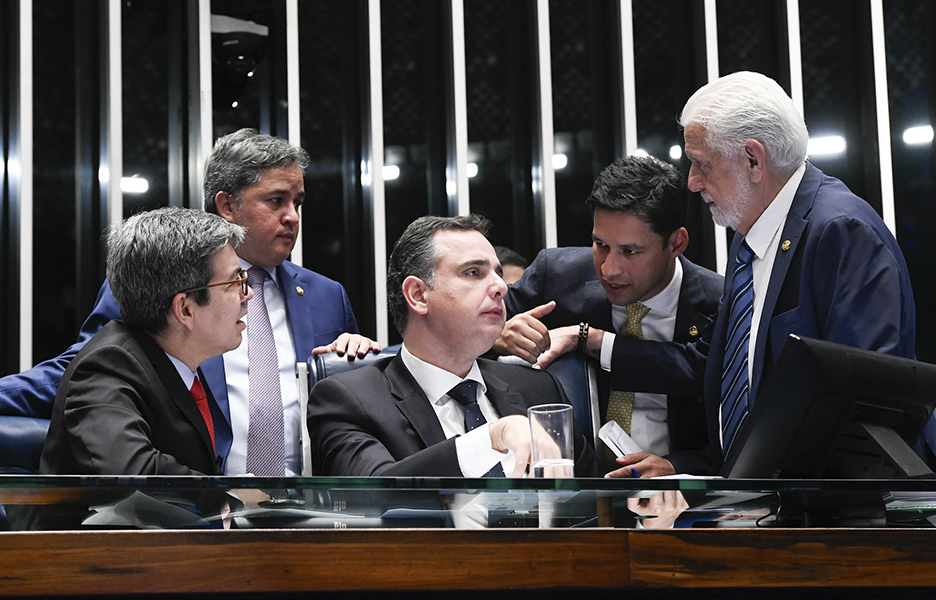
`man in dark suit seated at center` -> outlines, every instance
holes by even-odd
[[[616,394],[612,403],[609,372],[618,337],[625,335],[661,341],[692,342],[700,336],[717,311],[724,278],[691,262],[682,255],[689,241],[685,224],[689,199],[684,180],[674,166],[649,156],[630,156],[616,160],[600,173],[586,202],[593,214],[592,247],[551,248],[541,251],[520,280],[510,286],[505,302],[510,319],[494,350],[499,354],[515,354],[543,368],[565,352],[583,352],[600,364],[598,383],[601,423],[615,420],[645,452],[666,456],[702,449],[707,441],[704,406],[700,394]],[[619,468],[599,442],[603,470],[611,471]],[[634,468],[640,476],[658,475],[646,464]],[[634,453],[628,460],[638,460],[643,453]],[[628,467],[623,473],[633,475]]]
[[[505,326],[504,296],[507,290],[494,249],[487,238],[491,224],[480,216],[422,217],[411,224],[396,243],[389,262],[387,283],[390,309],[404,341],[399,355],[320,381],[311,392],[308,419],[316,475],[375,476],[524,476],[531,453],[530,428],[525,412],[530,405],[568,402],[560,382],[548,372],[477,358],[488,351]],[[593,450],[576,430],[576,476],[594,476],[596,472]]]

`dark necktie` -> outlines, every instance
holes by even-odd
[[[249,418],[246,465],[248,472],[258,476],[280,477],[285,475],[284,422],[277,353],[270,320],[264,298],[264,281],[268,273],[260,267],[251,267],[248,271],[248,282],[255,296],[248,303]]]
[[[213,451],[216,452],[215,439],[215,433],[213,425],[213,421],[207,399],[206,393],[198,377],[196,376],[192,386],[190,392],[195,401],[198,408],[204,419],[210,435]]]
[[[462,406],[465,416],[465,431],[469,432],[486,423],[486,420],[481,411],[477,399],[478,382],[470,380],[466,380],[459,383],[448,392],[449,396],[454,399]],[[502,466],[499,462],[487,472],[483,477],[506,477]]]
[[[753,309],[753,275],[752,262],[755,256],[746,241],[742,241],[736,259],[731,289],[731,299],[726,349],[724,359],[721,392],[722,399],[721,410],[723,454],[727,455],[737,433],[740,429],[747,415],[749,403],[749,379],[748,358]]]

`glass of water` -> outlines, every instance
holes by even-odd
[[[530,407],[528,411],[531,432],[533,477],[568,478],[574,476],[573,410],[569,404],[547,404]]]

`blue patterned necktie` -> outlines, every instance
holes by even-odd
[[[258,476],[281,477],[285,474],[284,423],[278,361],[275,342],[268,311],[265,304],[263,287],[267,272],[259,267],[251,267],[248,271],[248,283],[254,292],[254,297],[248,303],[249,416],[247,450],[247,471]]]
[[[481,411],[477,399],[477,394],[478,382],[471,380],[464,380],[451,389],[447,394],[462,406],[465,416],[465,432],[469,432],[486,423],[486,420]],[[483,477],[506,477],[502,466],[499,462],[487,472]]]
[[[753,275],[752,262],[755,256],[745,240],[738,251],[732,282],[729,326],[723,368],[721,395],[722,446],[724,455],[727,455],[735,436],[740,429],[747,415],[749,403],[749,372],[748,365],[749,347],[753,308]]]

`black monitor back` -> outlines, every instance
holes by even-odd
[[[885,479],[930,472],[912,450],[936,404],[936,366],[907,359],[791,335],[756,399],[745,424],[724,463],[721,475],[734,478],[862,478]]]

